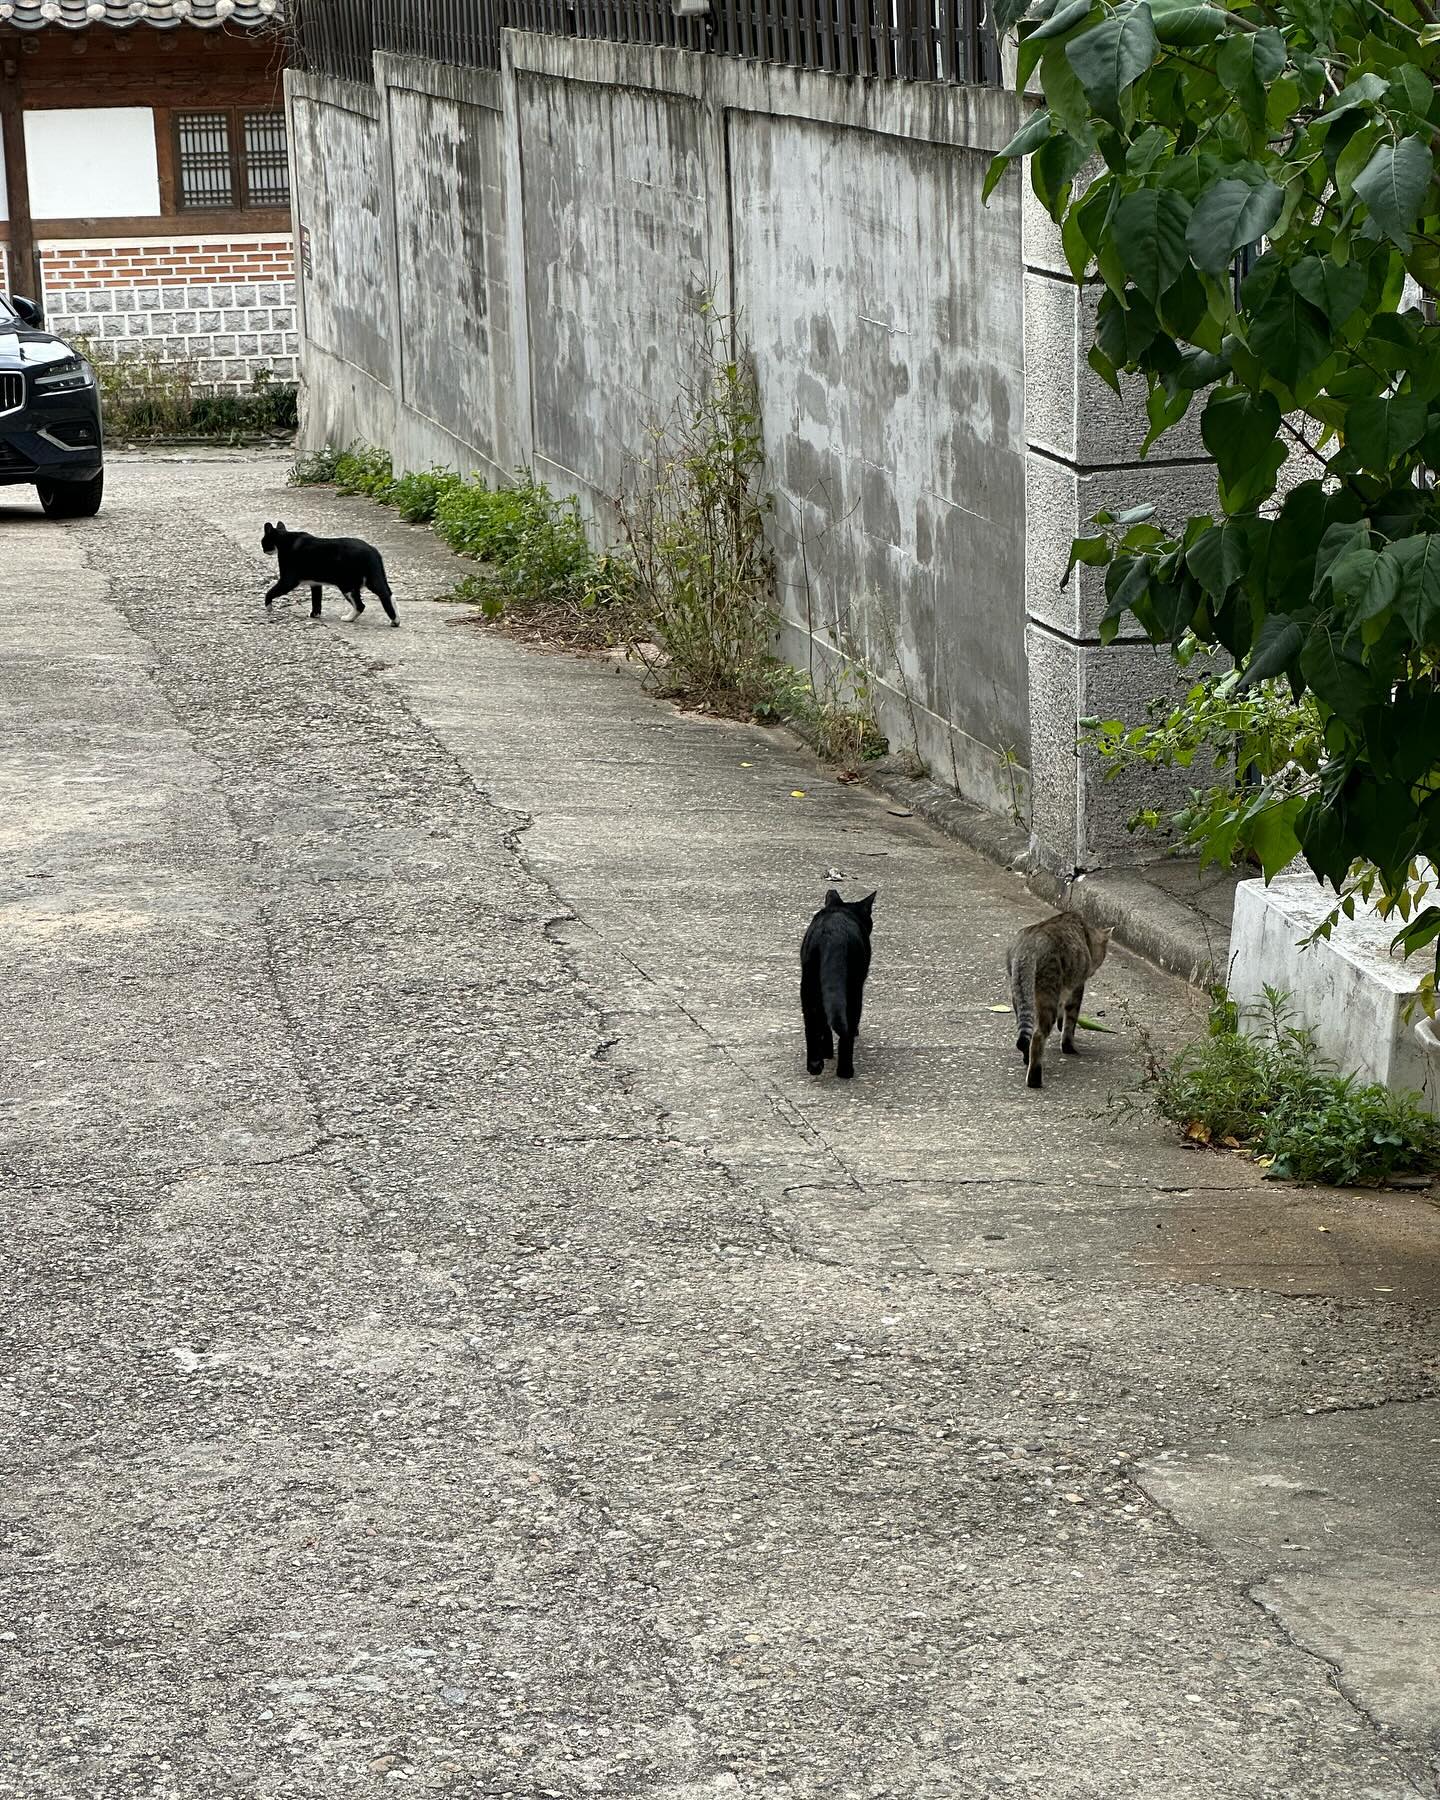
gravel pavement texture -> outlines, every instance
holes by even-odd
[[[0,1794],[27,1800],[295,1800],[386,1791],[454,1796],[957,1800],[1176,1797],[1396,1800],[1437,1789],[1440,1515],[1435,1469],[1440,1217],[1426,1195],[1304,1193],[1104,1105],[1141,1074],[1139,1023],[1170,1044],[1204,1025],[1196,992],[1117,951],[1086,1001],[1109,1025],[1028,1092],[1004,1004],[1007,940],[1046,910],[1010,876],[870,790],[842,786],[784,735],[678,714],[612,664],[519,645],[435,602],[457,570],[435,538],[361,502],[285,488],[282,459],[236,454],[115,459],[97,520],[52,525],[17,491],[0,510],[3,986],[0,1572]],[[798,999],[799,935],[827,885],[878,894],[874,962],[854,1083],[806,1077]],[[368,535],[385,550],[402,629],[329,596],[317,625],[302,594],[265,613],[261,525]]]

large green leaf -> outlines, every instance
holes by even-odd
[[[1247,569],[1249,562],[1249,546],[1245,533],[1237,526],[1226,524],[1209,527],[1186,554],[1187,565],[1205,591],[1216,599],[1222,598]]]
[[[1026,35],[1026,43],[1045,41],[1063,35],[1086,18],[1093,9],[1094,0],[1067,0],[1066,4],[1059,5],[1041,25]]]
[[[1140,296],[1134,294],[1128,307],[1113,293],[1105,292],[1097,313],[1096,340],[1103,353],[1116,368],[1131,367],[1154,341],[1159,331],[1159,325],[1149,304]]]
[[[1293,390],[1300,378],[1318,367],[1330,353],[1333,343],[1326,319],[1288,284],[1281,284],[1253,321],[1249,333],[1250,348],[1263,359],[1267,373]]]
[[[1204,191],[1190,216],[1186,233],[1187,249],[1199,269],[1212,274],[1222,273],[1240,250],[1258,241],[1278,219],[1284,203],[1283,189],[1267,179],[1255,184],[1243,180],[1230,178],[1215,181]]]
[[[1378,148],[1354,183],[1354,194],[1364,202],[1379,229],[1403,248],[1408,246],[1408,233],[1422,210],[1434,175],[1434,158],[1429,146],[1420,135],[1411,135],[1397,144],[1383,144]]]
[[[1300,669],[1308,687],[1331,711],[1348,724],[1358,727],[1366,706],[1372,702],[1374,695],[1373,677],[1358,652],[1346,648],[1340,636],[1325,625],[1317,625],[1308,636],[1300,656]]]
[[[1388,91],[1389,82],[1372,71],[1365,71],[1346,85],[1319,117],[1322,124],[1354,110],[1367,108]]]
[[[1389,552],[1399,567],[1400,578],[1397,609],[1417,644],[1431,646],[1437,644],[1437,629],[1440,625],[1440,535],[1427,533],[1409,536],[1392,544]]]
[[[1345,812],[1327,795],[1314,795],[1307,800],[1296,820],[1296,833],[1307,861],[1319,879],[1328,881],[1338,890],[1357,854],[1347,835]]]
[[[1366,268],[1357,264],[1340,265],[1328,257],[1314,255],[1303,258],[1291,268],[1290,277],[1295,288],[1327,317],[1332,328],[1338,329],[1351,318],[1365,296],[1368,280]]]
[[[1054,129],[1052,117],[1048,108],[1035,113],[992,160],[982,188],[982,201],[987,201],[1012,160],[1036,150],[1050,138]]]
[[[1056,40],[1044,45],[1040,63],[1040,77],[1047,104],[1056,118],[1075,139],[1094,143],[1093,122],[1091,104],[1067,57],[1065,45]]]
[[[1376,552],[1368,542],[1369,532],[1364,527],[1330,565],[1326,572],[1335,603],[1345,616],[1347,629],[1351,631],[1390,608],[1399,596],[1401,568],[1388,548]]]
[[[1287,672],[1296,663],[1305,642],[1305,630],[1299,622],[1285,614],[1268,614],[1263,621],[1255,639],[1248,664],[1240,685],[1242,692],[1263,680],[1273,679]]]
[[[1115,14],[1066,45],[1066,55],[1095,111],[1118,126],[1121,122],[1120,96],[1151,67],[1159,49],[1150,8],[1143,0],[1131,11]]]
[[[1075,138],[1067,131],[1060,131],[1046,139],[1033,153],[1031,161],[1031,183],[1037,197],[1054,218],[1058,216],[1075,176],[1088,160],[1092,152],[1090,147]]]
[[[1161,43],[1179,47],[1194,47],[1211,44],[1224,32],[1229,22],[1228,12],[1199,0],[1149,0],[1156,36]]]
[[[1295,820],[1304,803],[1303,796],[1293,795],[1278,803],[1267,804],[1251,818],[1247,833],[1251,847],[1260,860],[1263,876],[1267,882],[1284,869],[1300,854],[1301,847],[1295,829]]]
[[[1265,125],[1266,105],[1265,84],[1280,73],[1286,60],[1284,40],[1278,31],[1268,28],[1259,32],[1237,33],[1226,39],[1217,57],[1216,70],[1220,81],[1252,124],[1258,127]]]
[[[1094,11],[1093,0],[1067,0],[1066,4],[1057,7],[1045,21],[1022,35],[1017,52],[1017,85],[1022,92],[1029,86],[1035,68],[1052,46],[1060,46],[1066,38],[1078,35]],[[1046,92],[1053,108],[1056,99],[1045,83]]]
[[[1233,485],[1251,465],[1259,462],[1280,431],[1281,411],[1275,396],[1267,391],[1252,395],[1236,388],[1216,388],[1209,396],[1202,419],[1202,438],[1208,451],[1215,459],[1222,478],[1229,485]]]
[[[1153,566],[1150,556],[1118,557],[1107,568],[1105,582],[1107,609],[1100,623],[1100,636],[1103,643],[1113,642],[1124,614],[1143,601],[1150,584]]]
[[[1117,207],[1111,225],[1111,235],[1126,273],[1142,294],[1155,304],[1170,287],[1186,264],[1186,230],[1191,215],[1188,203],[1175,191],[1143,188],[1126,196]]]
[[[1241,182],[1221,179],[1207,187],[1192,212],[1184,241],[1198,268],[1211,275],[1219,275],[1247,245],[1260,241],[1279,217],[1286,195],[1272,182]]]
[[[1344,436],[1347,447],[1365,469],[1379,473],[1386,471],[1406,452],[1419,443],[1425,432],[1428,414],[1425,401],[1413,393],[1358,401],[1349,408],[1345,420]]]

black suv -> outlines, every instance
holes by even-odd
[[[103,440],[99,391],[94,370],[86,360],[44,328],[43,316],[37,304],[18,295],[0,299],[0,485],[33,484],[46,514],[53,518],[86,517],[98,512],[103,494]]]

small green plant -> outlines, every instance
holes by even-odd
[[[858,773],[863,764],[887,755],[890,745],[876,718],[872,682],[862,666],[841,663],[824,671],[818,690],[812,676],[778,663],[768,674],[753,710],[758,718],[772,717],[791,726],[810,743],[822,759],[848,774]]]
[[[1142,1093],[1157,1113],[1178,1126],[1189,1141],[1250,1150],[1266,1161],[1272,1178],[1328,1184],[1376,1185],[1396,1176],[1440,1167],[1440,1124],[1425,1112],[1418,1095],[1393,1093],[1384,1086],[1341,1074],[1320,1053],[1310,1032],[1291,1024],[1287,996],[1267,987],[1264,1006],[1251,1015],[1256,1031],[1243,1032],[1239,1012],[1221,989],[1213,991],[1209,1033],[1166,1063],[1147,1043],[1148,1067]]]
[[[334,483],[341,450],[331,446],[323,446],[315,450],[301,455],[292,466],[287,477],[288,486],[328,485]]]
[[[364,495],[385,504],[389,502],[394,483],[392,463],[388,452],[373,446],[352,443],[336,460],[334,480],[337,491],[345,495]]]
[[[436,467],[424,472],[406,472],[394,481],[385,500],[397,509],[402,519],[409,523],[432,523],[441,500],[447,492],[460,483],[460,478],[452,471]]]
[[[597,559],[591,549],[574,498],[557,499],[544,483],[524,474],[513,486],[492,489],[477,477],[447,485],[438,496],[434,516],[436,533],[456,552],[482,561],[491,566],[496,613],[509,604],[558,603],[579,606],[594,576]]]

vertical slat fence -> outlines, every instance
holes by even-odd
[[[678,14],[671,0],[290,0],[299,66],[368,83],[373,77],[372,51],[382,49],[462,66],[498,68],[502,30],[507,26],[557,35],[674,47],[851,76],[995,85],[1001,81],[1000,58],[987,0],[713,0],[705,15]]]

